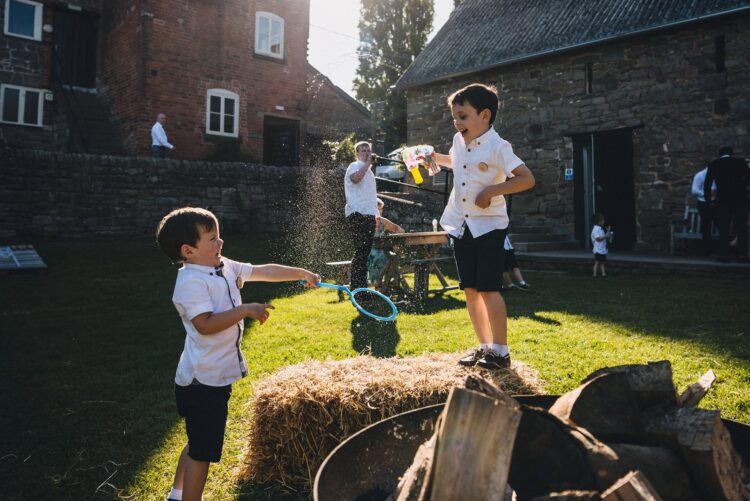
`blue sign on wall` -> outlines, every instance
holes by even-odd
[[[573,179],[573,168],[571,167],[566,167],[564,170],[564,180],[567,181],[572,181]]]

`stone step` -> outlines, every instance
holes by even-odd
[[[542,225],[525,225],[517,224],[515,221],[511,220],[510,233],[513,234],[540,234],[553,233],[554,231],[551,227]]]
[[[570,235],[559,233],[517,233],[512,230],[509,234],[510,241],[514,243],[519,242],[546,242],[571,240]]]
[[[517,243],[512,241],[515,249],[521,252],[531,252],[573,250],[579,249],[581,245],[577,242],[568,240],[569,241],[553,241],[519,242]]]

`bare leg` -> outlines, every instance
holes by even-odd
[[[605,264],[606,263],[602,262],[600,264],[601,272],[603,277],[606,277]]]
[[[503,345],[507,345],[507,310],[505,302],[499,292],[495,291],[477,293],[481,296],[482,301],[485,306],[485,311],[488,317],[492,333],[492,343]]]
[[[521,273],[520,268],[517,267],[512,270],[517,282],[518,283],[522,283],[525,281]]]
[[[512,285],[512,282],[508,272],[503,272],[502,276],[503,278],[503,282],[505,287]]]
[[[490,323],[487,310],[485,304],[480,294],[473,288],[465,288],[465,292],[467,303],[467,309],[475,332],[480,343],[491,343],[493,338],[490,328]]]
[[[183,484],[183,501],[201,501],[203,492],[205,485],[210,463],[203,461],[196,461],[188,456],[186,459],[186,465]]]
[[[183,490],[185,472],[186,464],[186,460],[189,459],[188,454],[188,445],[186,444],[183,449],[180,455],[174,479],[173,486],[176,489]]]
[[[598,262],[595,261],[593,268],[593,277],[595,277],[597,276]]]

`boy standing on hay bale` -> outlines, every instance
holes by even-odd
[[[437,163],[453,170],[454,176],[453,189],[440,221],[442,227],[449,233],[452,240],[461,289],[465,291],[468,312],[480,345],[467,356],[459,360],[460,365],[494,369],[509,368],[511,363],[507,340],[507,309],[500,292],[502,282],[504,243],[509,222],[504,195],[525,191],[534,186],[535,180],[530,170],[514,153],[511,144],[500,137],[491,125],[495,119],[498,107],[497,91],[495,87],[475,83],[467,86],[449,96],[448,101],[457,131],[449,155],[434,153],[433,158]]]
[[[168,500],[201,500],[210,462],[218,462],[221,458],[232,383],[247,375],[247,366],[240,348],[245,318],[249,317],[264,324],[273,305],[256,303],[243,304],[240,292],[244,281],[261,281],[274,282],[304,280],[308,286],[316,286],[319,276],[304,269],[273,264],[255,265],[237,262],[220,256],[224,241],[220,237],[218,221],[213,213],[205,209],[186,207],[169,212],[159,223],[156,234],[159,246],[174,263],[181,263],[172,298],[186,331],[185,345],[178,364],[175,380],[175,393],[179,414],[185,418],[188,441],[181,454]]]

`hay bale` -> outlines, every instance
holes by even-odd
[[[388,417],[420,407],[445,402],[451,388],[462,384],[466,376],[475,370],[458,367],[456,354],[433,354],[421,357],[384,359],[363,356],[337,361],[311,361],[286,368],[271,376],[256,383],[249,437],[249,450],[239,476],[242,481],[257,483],[277,483],[289,489],[306,491],[311,489],[318,468],[328,454],[344,439],[368,425]],[[514,361],[512,371],[480,372],[511,395],[541,393],[542,385],[534,372],[524,364]]]

